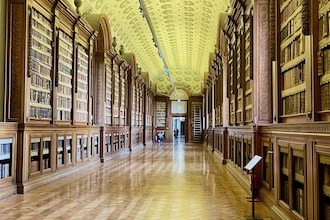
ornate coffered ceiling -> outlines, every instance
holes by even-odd
[[[230,0],[144,0],[145,5],[153,28],[158,40],[159,47],[161,49],[169,69],[171,77],[176,87],[185,88],[191,94],[200,94],[204,78],[204,72],[208,72],[209,54],[213,52],[216,39],[218,22],[220,13],[225,13],[228,9],[230,4]],[[110,22],[112,35],[116,37],[117,41],[117,51],[120,45],[124,45],[125,52],[134,53],[138,64],[142,69],[143,72],[148,72],[151,80],[156,87],[157,94],[167,94],[173,87],[170,82],[168,75],[163,72],[164,68],[164,64],[159,55],[159,51],[155,44],[147,22],[141,13],[139,0],[82,0],[83,3],[80,9],[81,13],[104,14],[108,16]],[[73,6],[74,0],[70,0]]]

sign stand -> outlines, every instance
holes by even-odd
[[[255,155],[248,163],[244,168],[246,170],[250,172],[252,176],[251,177],[251,182],[252,202],[252,216],[250,217],[246,217],[246,219],[250,219],[252,220],[259,219],[263,219],[261,218],[256,218],[255,215],[255,209],[254,205],[255,200],[254,195],[254,170],[255,166],[259,163],[262,158],[261,156]]]

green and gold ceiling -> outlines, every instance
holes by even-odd
[[[175,86],[179,88],[184,88],[191,94],[200,94],[204,79],[204,73],[208,71],[209,59],[209,54],[213,52],[217,33],[219,14],[224,13],[228,10],[230,4],[230,0],[144,0],[145,6],[149,14],[150,20],[167,64]],[[104,14],[109,18],[112,36],[116,36],[117,46],[117,52],[119,49],[119,45],[124,45],[125,53],[134,53],[139,67],[141,67],[143,72],[148,72],[151,80],[156,87],[157,94],[166,94],[173,89],[168,76],[163,72],[164,68],[164,64],[158,53],[160,51],[154,46],[153,38],[147,22],[140,10],[140,4],[139,0],[82,0],[83,3],[80,9],[81,13]],[[70,0],[73,6],[74,6],[74,0]]]

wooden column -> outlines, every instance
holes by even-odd
[[[259,0],[254,3],[253,30],[253,57],[254,62],[253,64],[254,88],[253,115],[255,124],[268,124],[271,122],[272,114],[271,102],[272,98],[271,93],[271,77],[270,70],[269,47],[269,0]]]
[[[228,81],[228,57],[229,56],[225,55],[223,57],[223,104],[222,102],[223,108],[222,114],[223,120],[223,127],[228,127],[229,125],[229,106]]]

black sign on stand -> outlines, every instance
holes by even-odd
[[[254,206],[254,199],[255,201],[254,194],[254,170],[255,166],[259,163],[262,158],[261,156],[257,155],[255,155],[248,163],[244,168],[245,170],[249,171],[250,174],[251,172],[251,181],[252,185],[251,189],[252,193],[252,215],[251,217],[247,217],[247,219],[263,219],[261,218],[257,218],[255,217]]]

